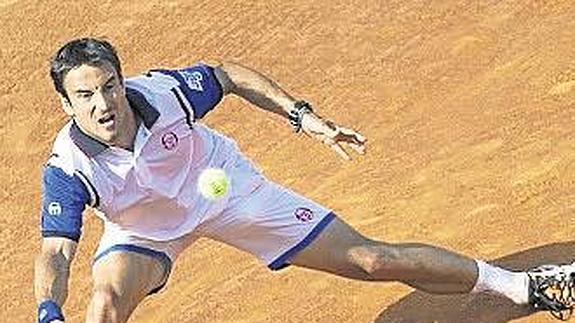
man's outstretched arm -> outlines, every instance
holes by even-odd
[[[275,82],[257,71],[234,63],[225,62],[215,68],[215,74],[222,87],[225,94],[232,93],[241,97],[261,108],[289,118],[296,131],[301,130],[308,135],[327,145],[346,160],[350,159],[348,153],[341,146],[345,144],[362,155],[365,151],[365,137],[355,131],[336,124],[317,115],[309,105],[303,101],[295,99]]]
[[[43,239],[41,250],[36,258],[35,265],[35,275],[34,284],[35,296],[38,307],[38,322],[57,322],[64,321],[61,308],[67,297],[70,266],[75,254],[77,243],[67,238],[55,237],[49,237]]]

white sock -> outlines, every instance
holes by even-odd
[[[473,293],[486,292],[494,293],[508,298],[517,304],[528,304],[528,292],[529,280],[528,275],[524,272],[512,272],[486,263],[482,261],[476,260],[478,268],[478,278],[476,284],[471,292]]]

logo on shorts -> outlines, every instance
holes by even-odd
[[[314,214],[312,210],[308,208],[300,207],[295,210],[294,214],[297,219],[303,222],[307,222],[312,220],[314,216]]]
[[[180,71],[180,73],[183,77],[187,84],[190,89],[202,92],[203,90],[203,84],[202,86],[203,76],[201,72],[195,71],[191,72],[187,71],[183,70],[185,71]]]
[[[177,146],[178,142],[178,138],[175,133],[171,132],[169,132],[163,135],[161,140],[164,147],[168,150],[172,150]]]
[[[62,212],[62,208],[59,202],[51,202],[48,206],[48,213],[53,216],[57,216],[61,214]]]

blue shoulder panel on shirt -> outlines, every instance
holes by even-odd
[[[179,87],[187,100],[193,108],[195,118],[198,119],[202,118],[220,102],[223,96],[223,91],[221,85],[215,76],[213,67],[203,64],[199,64],[178,70],[155,70],[175,78],[180,83]]]
[[[67,174],[59,167],[49,165],[45,167],[43,175],[43,196],[41,220],[42,237],[65,237],[78,242],[81,234],[82,220],[82,214],[86,205],[90,200],[90,196],[86,188],[80,179],[76,176]]]

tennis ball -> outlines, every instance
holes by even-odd
[[[230,186],[230,182],[224,170],[219,168],[209,168],[202,171],[198,179],[198,188],[202,196],[207,199],[214,200],[223,197],[227,192]]]

